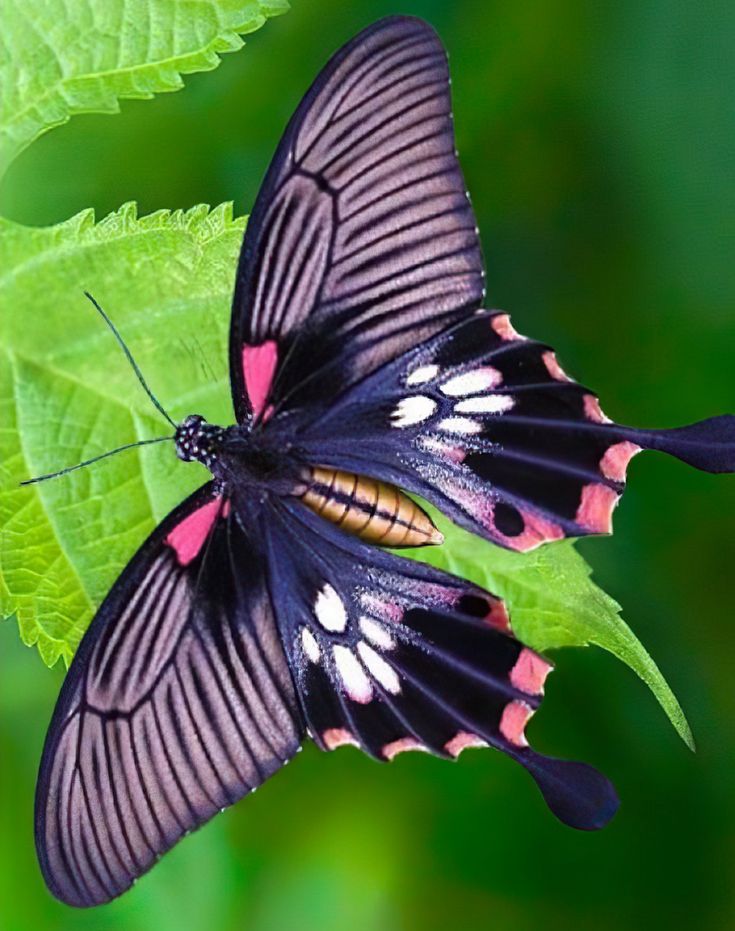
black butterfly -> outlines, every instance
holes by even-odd
[[[46,740],[37,791],[36,838],[41,867],[52,893],[69,904],[88,907],[115,898],[184,835],[261,784],[297,752],[306,732],[324,751],[352,743],[381,761],[418,748],[452,758],[469,746],[492,746],[512,756],[532,773],[554,814],[575,828],[599,828],[613,816],[618,803],[611,783],[589,766],[542,757],[527,745],[523,727],[541,700],[548,662],[513,638],[502,601],[468,583],[368,544],[410,546],[442,541],[427,514],[397,489],[418,493],[460,525],[500,545],[522,551],[562,537],[609,532],[612,511],[623,490],[627,462],[641,448],[661,449],[709,472],[735,470],[735,418],[727,415],[673,431],[641,431],[615,425],[604,416],[594,395],[565,376],[549,347],[517,335],[505,314],[483,310],[484,274],[476,226],[454,149],[447,60],[437,35],[419,19],[390,18],[368,28],[335,55],[310,88],[285,132],[248,225],[238,269],[231,326],[230,363],[236,425],[223,430],[191,415],[175,431],[179,457],[204,462],[214,478],[171,513],[138,551],[109,593],[84,638],[64,684]]]

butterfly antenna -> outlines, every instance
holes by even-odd
[[[174,437],[167,436],[152,439],[148,439],[126,444],[82,462],[55,472],[46,474],[20,482],[21,486],[30,485],[65,475],[123,451],[145,445],[155,444],[165,441],[173,440]]]
[[[89,292],[84,291],[85,295],[97,310],[107,325],[109,327],[132,367],[141,385],[156,408],[175,429],[176,424],[168,414],[153,393],[146,381],[131,352],[127,346],[119,332],[111,320],[93,296]]]

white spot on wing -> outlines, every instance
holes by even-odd
[[[499,385],[503,378],[498,371],[491,367],[483,367],[452,377],[441,386],[442,393],[451,397],[462,397],[467,395],[476,394]]]
[[[338,673],[349,697],[355,701],[364,704],[370,702],[373,696],[373,691],[371,683],[362,666],[349,648],[336,644],[333,648],[333,655]]]
[[[435,412],[437,405],[435,401],[425,395],[416,395],[402,398],[399,402],[391,415],[393,427],[403,427],[423,422]]]
[[[395,643],[389,632],[379,623],[371,618],[362,616],[360,619],[360,628],[364,636],[374,644],[379,647],[386,650],[394,649]]]
[[[323,628],[331,632],[341,632],[345,630],[347,622],[347,616],[344,604],[335,589],[330,584],[326,584],[318,594],[314,606],[315,616]]]
[[[406,386],[413,386],[425,383],[433,379],[439,373],[439,367],[434,364],[429,364],[420,367],[411,372],[405,380]]]
[[[454,410],[459,413],[492,413],[499,414],[510,410],[514,405],[514,400],[511,395],[495,394],[464,399],[455,404]]]
[[[437,425],[440,430],[451,433],[466,434],[473,434],[481,432],[483,428],[482,424],[478,422],[465,417],[451,417],[441,420]]]
[[[394,669],[371,647],[363,641],[359,641],[357,649],[360,657],[369,671],[379,684],[394,695],[400,693],[401,689],[400,679]]]
[[[321,655],[319,646],[316,639],[312,633],[308,628],[303,627],[301,632],[302,644],[306,656],[314,663],[318,663]]]

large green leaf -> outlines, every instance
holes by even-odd
[[[159,519],[206,476],[199,466],[182,466],[168,445],[140,448],[53,482],[21,488],[21,479],[80,461],[112,447],[171,430],[152,410],[105,327],[81,295],[90,289],[114,317],[164,405],[176,419],[197,409],[215,423],[231,420],[226,373],[226,332],[231,281],[245,220],[233,220],[229,206],[156,213],[141,219],[130,203],[98,224],[89,210],[54,228],[30,229],[0,219],[0,401],[2,417],[0,429],[0,597],[3,616],[16,615],[24,643],[36,644],[46,664],[69,660],[91,616],[123,564]],[[181,86],[181,74],[216,67],[219,53],[240,47],[240,36],[286,8],[285,0],[153,0],[139,5],[133,0],[49,0],[45,3],[8,0],[0,43],[0,171],[38,135],[81,111],[115,112],[121,97],[145,97]],[[422,553],[422,558],[488,587],[508,600],[516,633],[537,649],[593,644],[605,648],[632,667],[651,688],[683,738],[692,741],[683,713],[654,663],[620,617],[618,606],[591,581],[589,567],[568,542],[524,556],[503,551],[443,523],[446,546]]]
[[[134,206],[127,205],[95,226],[89,210],[54,228],[34,229],[0,221],[0,304],[7,310],[0,319],[0,396],[2,403],[0,514],[3,615],[16,612],[24,642],[37,644],[45,663],[69,659],[92,613],[122,565],[155,522],[204,476],[198,469],[179,469],[168,446],[130,452],[61,480],[19,489],[21,479],[63,466],[140,437],[170,433],[170,427],[152,409],[105,327],[81,292],[85,287],[104,303],[135,350],[156,391],[175,416],[198,409],[216,421],[230,419],[225,362],[225,332],[233,268],[245,221],[232,219],[230,204],[211,211],[201,205],[185,213],[163,211],[138,220]]]
[[[197,410],[214,422],[227,423],[232,419],[227,378],[226,336],[233,271],[245,221],[232,219],[229,206],[153,215],[138,219],[133,205],[127,205],[95,226],[89,211],[51,229],[31,229],[0,220],[0,304],[18,311],[3,315],[0,325],[5,402],[2,439],[3,483],[0,502],[3,614],[17,613],[24,642],[37,644],[46,663],[70,658],[84,628],[118,571],[154,524],[206,475],[200,467],[178,462],[167,443],[129,452],[61,479],[20,489],[20,479],[68,465],[135,438],[166,434],[171,428],[154,412],[109,333],[81,293],[90,289],[113,317],[162,402],[176,419]],[[631,666],[651,687],[683,739],[692,742],[683,714],[654,663],[618,614],[618,606],[591,581],[589,567],[569,542],[553,545],[527,555],[508,553],[441,522],[447,544],[421,552],[425,560],[474,580],[507,599],[517,634],[538,649],[597,643]]]
[[[287,0],[73,0],[4,0],[0,36],[0,176],[17,154],[45,131],[68,120],[71,114],[86,112],[117,112],[119,98],[146,98],[160,92],[178,90],[182,85],[181,75],[216,68],[220,54],[242,47],[240,35],[258,29],[267,18],[287,10]]]

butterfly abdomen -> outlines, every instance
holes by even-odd
[[[395,486],[363,476],[327,467],[311,467],[310,480],[302,498],[305,504],[318,515],[364,540],[379,545],[393,547],[411,547],[441,543],[444,539],[427,514]]]

